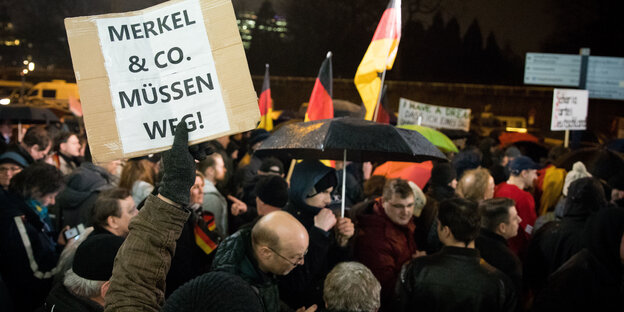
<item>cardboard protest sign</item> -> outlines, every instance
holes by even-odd
[[[588,90],[568,89],[554,89],[553,98],[553,104],[551,124],[551,130],[585,130],[588,108]]]
[[[410,100],[401,97],[399,103],[398,125],[418,124],[419,116],[421,120],[420,125],[440,129],[452,129],[468,131],[470,124],[470,119],[471,109],[466,109],[449,107],[426,104]]]
[[[191,144],[255,128],[260,116],[257,102],[231,2],[227,0],[173,0],[140,11],[65,19],[65,23],[76,77],[80,92],[85,124],[92,153],[97,162],[144,155],[168,149],[172,143],[176,124],[185,119],[189,127],[189,140]]]

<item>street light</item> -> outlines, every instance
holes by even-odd
[[[23,62],[24,68],[22,69],[21,76],[21,81],[19,104],[24,104],[25,83],[25,76],[30,72],[34,71],[35,67],[35,63],[28,60],[24,60]]]

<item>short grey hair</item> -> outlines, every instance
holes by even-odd
[[[98,297],[101,293],[101,288],[105,281],[95,281],[86,279],[81,277],[74,273],[72,269],[68,269],[65,274],[63,285],[74,295],[79,297],[90,298]]]
[[[324,283],[324,288],[323,297],[328,310],[339,311],[360,311],[373,312],[378,310],[380,306],[380,295],[381,285],[370,270],[362,264],[357,262],[342,262],[335,266],[327,276]]]

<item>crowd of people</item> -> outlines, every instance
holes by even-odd
[[[20,139],[3,136],[0,152],[0,311],[452,311],[520,311],[585,310],[624,311],[624,173],[614,168],[608,180],[593,175],[584,162],[577,162],[569,172],[555,166],[553,160],[570,151],[554,146],[546,159],[537,160],[524,155],[516,146],[500,146],[492,137],[479,138],[455,154],[448,154],[449,161],[434,161],[427,184],[421,186],[405,179],[371,175],[376,164],[336,162],[333,166],[311,158],[295,163],[289,176],[290,159],[259,157],[253,152],[272,134],[260,128],[188,147],[188,131],[184,122],[177,126],[173,147],[165,153],[95,164],[85,135],[56,127],[30,126]],[[347,182],[342,199],[342,169],[346,166]],[[347,202],[347,214],[340,215],[340,202]]]

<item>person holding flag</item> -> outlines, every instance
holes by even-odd
[[[259,97],[259,107],[261,118],[258,128],[261,128],[270,131],[273,129],[273,121],[271,116],[273,108],[273,102],[271,96],[270,84],[269,71],[269,64],[266,64],[264,79],[261,93]]]
[[[371,42],[357,70],[354,80],[357,89],[363,101],[366,111],[365,120],[373,120],[377,106],[380,101],[380,95],[386,71],[392,68],[398,49],[401,33],[401,0],[391,0],[384,12],[375,32]]]

